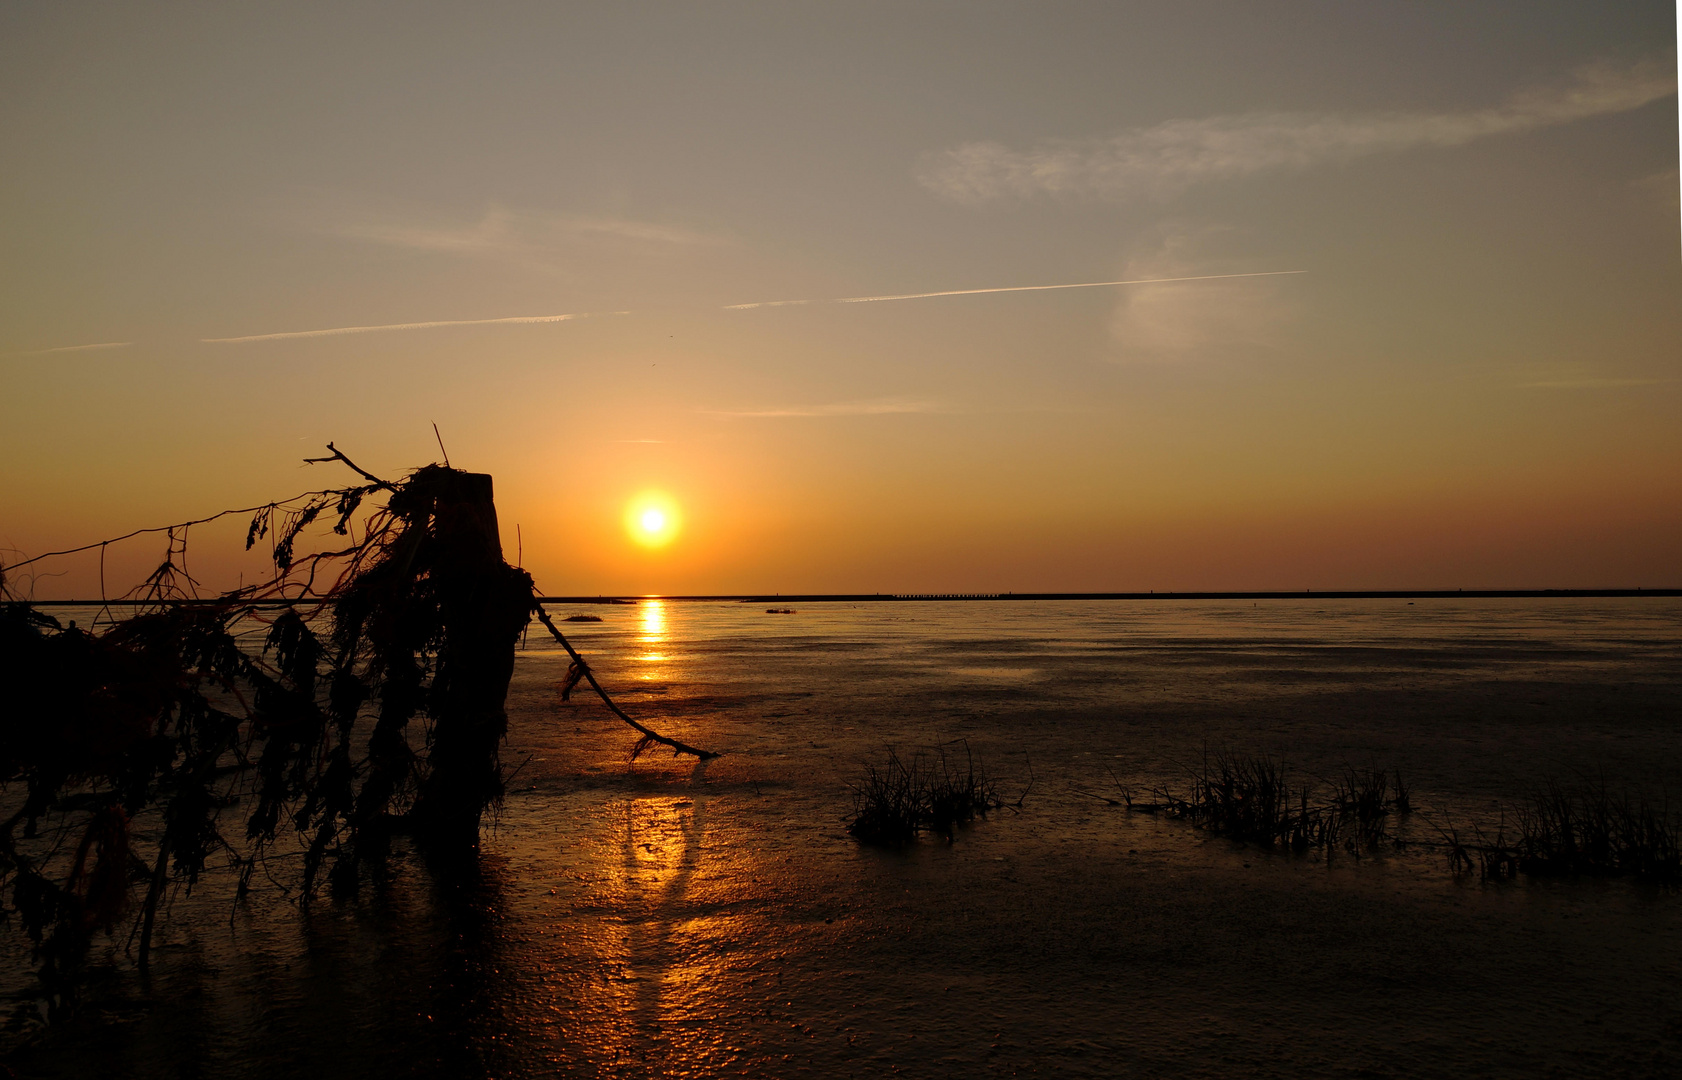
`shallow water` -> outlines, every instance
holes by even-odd
[[[235,915],[213,889],[177,902],[151,985],[115,965],[94,1018],[11,1057],[18,1075],[235,1076],[794,1076],[1007,1074],[1184,1076],[1665,1075],[1682,1061],[1682,897],[1620,882],[1484,883],[1454,878],[1431,849],[1328,862],[1256,851],[1102,801],[1117,781],[1172,784],[1209,747],[1277,752],[1307,776],[1373,761],[1402,770],[1416,789],[1408,834],[1429,841],[1437,824],[1499,826],[1502,808],[1544,777],[1588,774],[1653,790],[1682,772],[1682,603],[1672,600],[940,602],[808,605],[787,616],[750,605],[660,602],[584,608],[602,623],[561,623],[625,707],[667,733],[726,754],[704,765],[663,755],[625,761],[634,736],[596,703],[554,700],[565,656],[534,634],[516,667],[506,765],[518,770],[474,881],[439,882],[403,856],[355,899],[319,902],[305,918],[275,901]],[[1022,808],[902,854],[862,849],[843,832],[851,780],[888,745],[906,753],[963,738]]]

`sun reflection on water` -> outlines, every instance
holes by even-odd
[[[652,598],[643,600],[640,605],[641,623],[640,634],[636,641],[643,651],[634,658],[646,664],[653,665],[662,663],[668,659],[663,650],[667,642],[667,614],[664,601]],[[651,667],[640,672],[639,679],[657,679],[661,673],[658,668]]]
[[[720,1021],[746,1014],[744,994],[760,973],[765,927],[755,914],[751,882],[767,874],[751,854],[710,843],[706,798],[699,795],[632,798],[608,809],[589,848],[589,883],[575,908],[598,915],[571,928],[566,937],[574,969],[588,973],[577,997],[555,1001],[565,1028],[558,1047],[571,1062],[627,1070],[624,1075],[714,1076],[722,1065],[743,1065],[755,1038]],[[528,1011],[548,1013],[547,993],[526,1001]],[[691,780],[704,785],[705,763],[699,763]]]

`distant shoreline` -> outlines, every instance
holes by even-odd
[[[1179,592],[1021,592],[992,593],[746,594],[551,596],[537,598],[544,604],[598,604],[631,603],[644,600],[700,602],[784,603],[974,601],[1193,600],[1362,599],[1614,598],[1635,597],[1669,598],[1682,597],[1682,588],[1634,588],[1630,589],[1529,589],[1343,590]],[[140,600],[25,600],[33,606],[88,606],[143,604]],[[315,598],[296,600],[249,600],[251,606],[282,606],[331,602]],[[187,605],[219,603],[219,597],[196,600],[164,600],[155,603]]]

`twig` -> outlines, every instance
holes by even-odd
[[[1032,791],[1037,779],[1032,768],[1031,759],[1025,754],[1025,760],[1029,773],[1028,783],[1019,797],[1014,804],[1008,804],[1019,813],[1027,796]]]
[[[559,630],[542,606],[534,602],[533,611],[545,626],[571,657],[574,664],[609,709],[622,720],[643,735],[632,752],[633,761],[650,743],[657,743],[671,747],[675,754],[689,753],[703,760],[719,757],[719,753],[696,748],[659,734],[633,719],[614,703],[596,679],[590,667]]]
[[[332,453],[328,457],[304,459],[305,463],[324,463],[336,460],[340,461],[374,485],[395,493],[396,489],[394,485],[366,471],[352,461],[330,441],[326,447]]]
[[[333,493],[328,491],[311,491],[287,499],[252,507],[225,510],[206,517],[164,526],[137,529],[126,534],[64,550],[46,552],[15,563],[6,564],[5,569],[9,572],[45,559],[79,553],[97,548],[102,548],[137,536],[173,530],[214,521],[226,516],[253,513],[271,507],[285,506],[315,496]],[[373,482],[392,490],[391,485],[362,473]],[[334,458],[306,459],[306,460],[329,461]]]
[[[534,755],[528,754],[525,760],[503,778],[504,785],[511,784],[514,778],[534,759]]]

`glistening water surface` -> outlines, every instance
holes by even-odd
[[[237,912],[214,889],[177,901],[151,984],[116,970],[97,1020],[14,1059],[18,1074],[160,1076],[935,1076],[989,1074],[1196,1076],[1666,1075],[1682,1065],[1682,896],[1618,881],[1482,883],[1453,877],[1431,849],[1328,861],[1250,849],[1092,798],[1122,782],[1176,783],[1207,746],[1278,753],[1306,776],[1376,761],[1411,778],[1417,810],[1403,831],[1427,841],[1439,825],[1500,827],[1502,808],[1544,777],[1586,774],[1655,792],[1682,766],[1682,603],[1672,600],[1301,601],[813,604],[785,616],[752,605],[660,602],[552,610],[601,615],[602,623],[561,623],[626,707],[667,733],[726,754],[705,765],[664,755],[625,760],[635,736],[591,699],[555,700],[566,657],[534,633],[517,663],[505,762],[515,774],[475,880],[440,882],[403,855],[355,898],[323,899],[304,916],[272,898]],[[844,831],[851,781],[889,745],[905,753],[962,739],[1022,805],[941,841],[890,854],[859,847]]]

